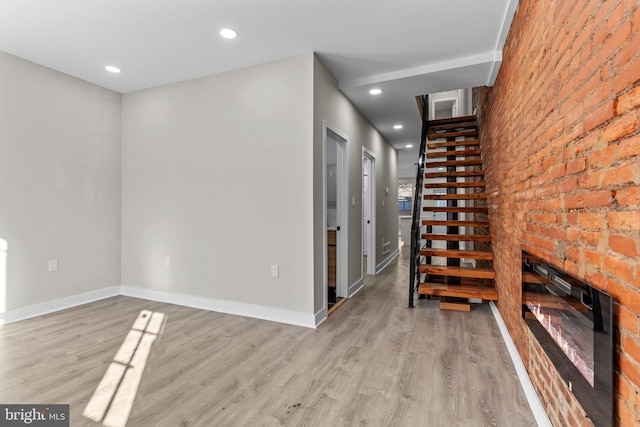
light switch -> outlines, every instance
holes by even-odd
[[[351,202],[352,207],[355,207],[356,205],[356,198],[354,197],[352,197],[352,204]]]
[[[165,255],[165,265],[166,267],[170,267],[171,265],[171,257],[167,255],[166,257]]]

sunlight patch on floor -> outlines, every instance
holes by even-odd
[[[110,365],[83,412],[84,416],[107,427],[124,427],[127,423],[153,342],[162,334],[167,316],[162,313],[142,310],[134,322],[131,329],[125,338],[113,361]]]

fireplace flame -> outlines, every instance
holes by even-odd
[[[594,364],[592,356],[589,352],[585,352],[579,344],[588,342],[584,337],[580,337],[580,327],[571,328],[571,325],[563,325],[562,318],[562,310],[543,306],[536,304],[528,303],[527,305],[530,310],[572,363],[589,383],[594,388]]]

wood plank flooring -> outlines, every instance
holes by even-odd
[[[437,301],[417,300],[417,309],[407,310],[408,247],[404,247],[401,256],[377,276],[366,276],[364,289],[346,302],[317,330],[123,297],[116,297],[45,316],[0,327],[0,403],[67,403],[71,405],[71,426],[100,426],[82,413],[142,309],[162,313],[167,317],[163,332],[153,343],[139,385],[127,426],[418,426],[532,426],[536,425],[488,305],[475,305],[470,313],[439,311]]]

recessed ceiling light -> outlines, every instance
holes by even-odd
[[[413,144],[408,144],[404,147],[409,148],[413,148]]]
[[[120,68],[113,66],[109,65],[105,67],[106,70],[112,73],[119,73],[121,72]]]
[[[237,36],[238,35],[236,31],[232,29],[226,28],[222,29],[221,29],[219,33],[223,38],[228,39],[235,39]]]
[[[374,88],[369,91],[369,93],[373,95],[377,95],[382,93],[382,90],[378,88]]]
[[[397,124],[392,127],[395,129],[402,129],[403,127],[403,125],[399,124]]]

